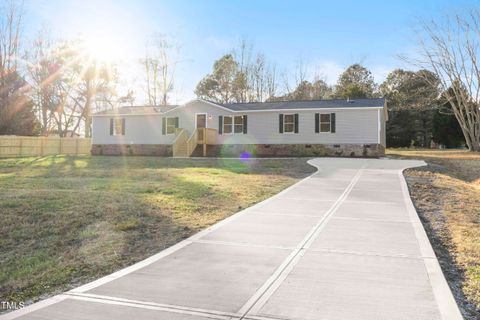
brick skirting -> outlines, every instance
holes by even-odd
[[[385,147],[379,144],[268,144],[247,145],[235,144],[228,144],[224,145],[207,145],[207,156],[212,157],[239,157],[243,156],[264,157],[310,157],[323,156],[346,157],[381,157],[385,155]],[[172,145],[135,144],[128,145],[116,144],[107,144],[101,145],[97,144],[92,146],[91,155],[138,155],[161,156],[167,157],[172,156]],[[201,148],[197,147],[192,156],[202,156],[203,153]]]
[[[322,156],[345,157],[381,157],[385,155],[385,147],[379,144],[292,144],[261,144],[256,145],[222,145],[208,146],[207,152],[210,156],[214,155],[224,157],[237,157],[242,156],[267,157],[309,157]]]
[[[91,150],[91,155],[120,155],[143,156],[155,156],[170,157],[173,153],[172,149],[172,145],[158,144],[93,144]]]

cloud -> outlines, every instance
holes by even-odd
[[[370,68],[370,72],[371,71],[375,81],[377,84],[381,84],[387,77],[389,73],[395,69],[397,67],[388,66],[376,65],[378,66],[373,66]]]
[[[312,79],[313,77],[318,76],[329,84],[334,85],[337,81],[339,76],[346,68],[337,63],[333,61],[316,61],[311,64],[309,69],[311,74],[309,75]]]

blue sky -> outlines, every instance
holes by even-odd
[[[144,52],[145,40],[154,32],[169,34],[180,44],[182,62],[178,68],[177,77],[172,103],[181,103],[194,97],[193,91],[197,82],[210,71],[214,60],[233,49],[242,37],[249,39],[253,44],[255,50],[264,53],[268,60],[275,63],[279,72],[291,74],[297,61],[302,58],[311,74],[318,72],[331,84],[335,83],[339,73],[350,64],[360,62],[372,71],[378,83],[383,81],[387,73],[395,68],[406,66],[396,57],[400,54],[411,54],[415,48],[415,29],[420,19],[436,19],[452,12],[459,12],[475,5],[479,1],[448,1],[444,0],[410,1],[255,1],[251,0],[235,1],[195,1],[177,0],[173,1],[121,0],[25,0],[26,21],[25,36],[30,39],[43,27],[47,27],[55,37],[66,38],[81,34],[87,37],[98,37],[115,39],[111,44],[119,54],[118,59],[125,81],[123,85],[136,87],[138,102],[143,100],[143,91],[139,89],[142,79],[138,60]]]

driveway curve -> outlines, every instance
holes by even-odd
[[[410,319],[441,320],[462,318],[409,196],[407,186],[402,174],[403,169],[425,165],[424,161],[372,159],[320,158],[308,161],[318,168],[317,172],[271,198],[240,212],[176,245],[130,267],[63,294],[5,315],[2,319],[68,319],[73,320],[102,319],[170,319],[174,320],[231,319],[271,320],[276,319],[356,319]]]

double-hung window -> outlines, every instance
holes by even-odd
[[[244,129],[244,117],[242,116],[224,116],[223,119],[223,133],[227,134],[236,133],[243,133]]]
[[[298,133],[299,131],[299,114],[279,114],[279,133],[285,133],[289,134],[294,133]]]
[[[286,133],[294,133],[295,131],[295,118],[294,114],[286,114],[284,115],[283,124],[284,128],[283,132]]]
[[[227,134],[231,134],[233,131],[232,124],[233,126],[233,121],[232,116],[224,116],[223,119],[223,133]]]
[[[331,132],[331,114],[320,114],[320,132],[324,133],[328,133]]]
[[[175,133],[176,123],[176,118],[174,117],[167,117],[166,120],[166,134],[173,134]]]
[[[115,135],[113,136],[121,135],[125,135],[125,119],[123,118],[111,118],[110,121],[110,135]]]
[[[243,120],[243,116],[234,116],[234,133],[243,133],[243,129],[244,125]]]
[[[316,113],[315,116],[315,133],[335,133],[336,131],[336,114],[334,113]]]

